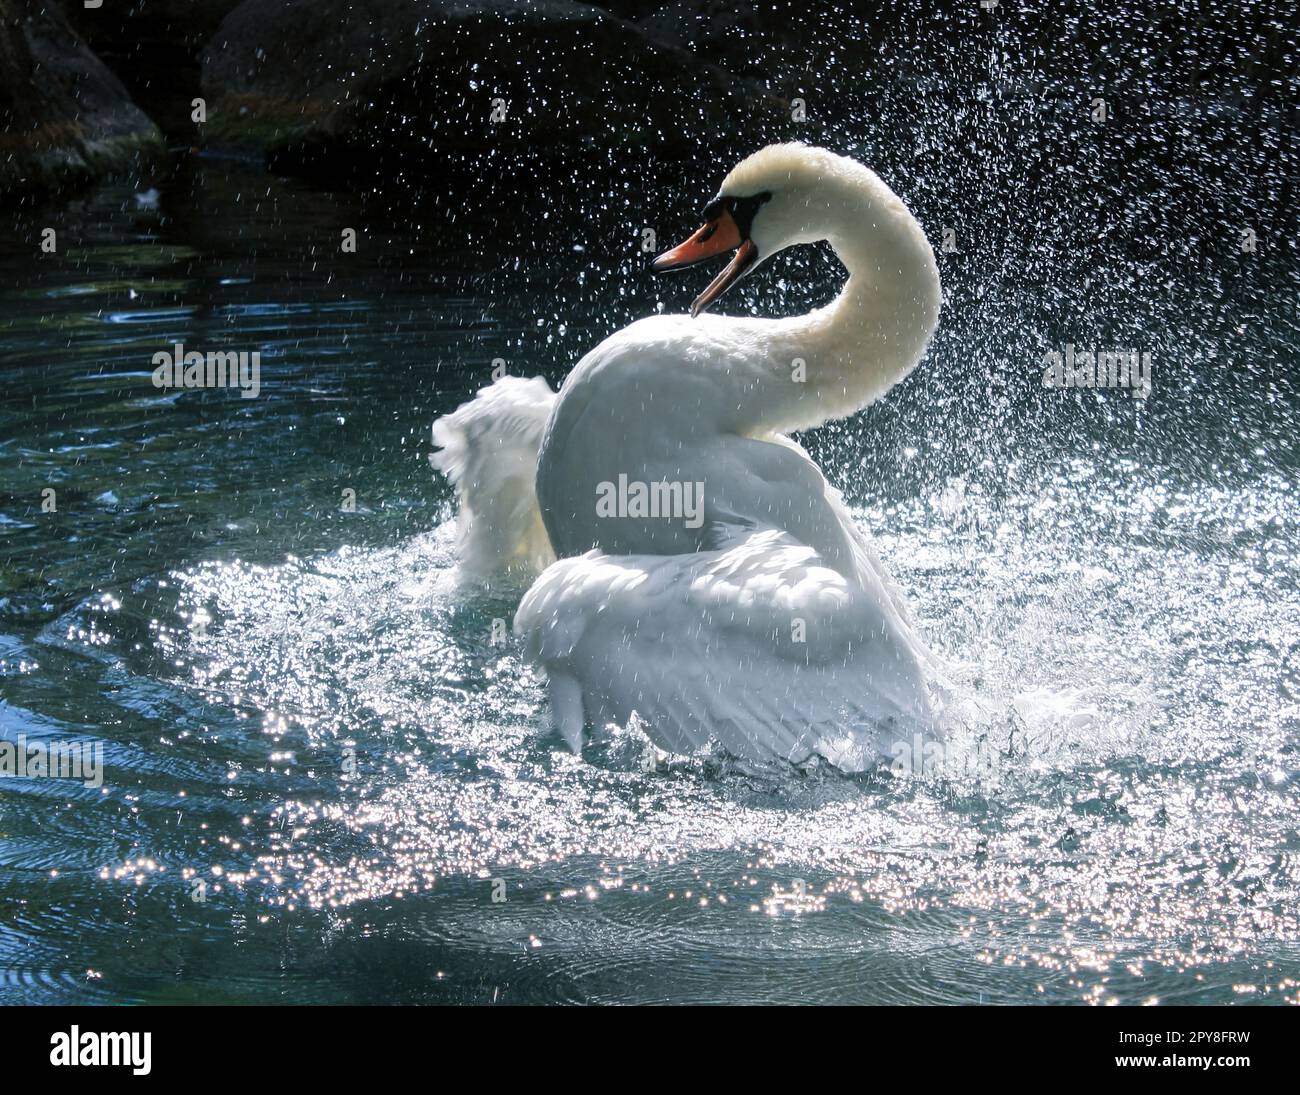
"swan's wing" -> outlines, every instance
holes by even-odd
[[[864,581],[870,581],[872,575],[884,587],[902,620],[910,627],[914,626],[909,605],[903,592],[886,570],[868,535],[853,519],[840,491],[822,478],[821,486],[827,507],[851,544],[858,571]],[[801,445],[785,435],[771,434],[763,440],[788,450],[806,464],[817,467],[811,457]],[[938,666],[931,651],[924,647],[926,658]]]
[[[459,503],[458,544],[462,570],[469,576],[484,578],[509,571],[535,574],[555,559],[537,505],[535,481],[540,445],[556,397],[543,378],[502,377],[452,414],[434,420],[432,440],[442,451],[430,454],[431,465],[445,474],[457,489]]]
[[[548,671],[557,723],[572,745],[580,741],[582,724],[625,723],[636,711],[658,745],[673,752],[688,752],[713,743],[740,757],[803,760],[815,753],[846,770],[861,770],[888,756],[898,741],[910,742],[914,727],[930,718],[925,676],[911,631],[901,623],[884,588],[865,589],[822,564],[816,552],[780,530],[735,528],[730,543],[716,550],[675,556],[608,556],[596,551],[555,563],[544,572],[525,597],[514,621],[531,657]]]

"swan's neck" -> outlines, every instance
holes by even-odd
[[[810,238],[827,238],[850,275],[840,294],[830,304],[804,316],[776,321],[766,328],[768,342],[740,402],[741,428],[749,432],[790,432],[848,415],[876,400],[915,368],[936,325],[941,289],[932,249],[919,224],[898,198],[872,174],[865,180],[846,180],[808,212],[821,223],[808,231]]]

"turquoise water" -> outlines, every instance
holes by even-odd
[[[454,583],[450,495],[428,466],[429,423],[487,381],[497,357],[514,373],[559,379],[585,349],[638,314],[684,306],[699,286],[647,277],[634,241],[650,210],[689,209],[713,179],[522,202],[507,225],[436,198],[419,206],[318,189],[203,160],[160,183],[158,204],[114,186],[67,207],[22,212],[0,258],[0,739],[103,745],[103,787],[37,776],[0,779],[0,1002],[528,1002],[559,1001],[1300,1003],[1300,567],[1296,504],[1294,275],[1171,273],[1179,256],[1076,292],[1078,270],[940,256],[948,295],[940,336],[919,373],[878,409],[804,439],[852,501],[931,639],[990,715],[967,743],[979,771],[900,777],[739,768],[724,757],[655,757],[634,729],[578,760],[549,731],[540,682],[491,626],[512,614],[519,592],[467,593]],[[1152,397],[1042,391],[1041,353],[1066,341],[1153,351]],[[262,394],[155,389],[151,355],[174,344],[261,352]],[[839,272],[815,250],[753,278],[729,307],[792,312],[830,295]],[[1026,724],[1010,701],[1027,690],[1088,718]],[[924,212],[939,200],[928,183],[904,177],[897,187]],[[54,225],[61,251],[41,257],[28,243]],[[355,256],[337,248],[346,226],[363,228]]]

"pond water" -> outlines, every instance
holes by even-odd
[[[215,160],[190,160],[148,192],[113,185],[68,206],[20,210],[0,255],[0,741],[102,745],[102,782],[25,776],[0,779],[0,1002],[128,1002],[1300,1002],[1300,536],[1297,509],[1295,272],[1232,256],[1214,273],[1179,245],[1120,264],[1100,242],[1085,253],[1051,248],[1079,229],[1040,219],[993,258],[940,254],[947,295],[940,335],[915,376],[876,409],[802,439],[848,496],[933,642],[994,717],[973,748],[981,764],[902,777],[739,767],[720,756],[655,758],[635,728],[577,759],[549,729],[540,681],[491,625],[512,615],[519,591],[467,591],[455,582],[452,497],[428,465],[430,423],[488,381],[493,365],[558,381],[587,347],[639,314],[686,307],[698,284],[648,277],[635,243],[645,222],[677,237],[721,176],[613,183],[594,200],[575,178],[550,202],[535,194],[501,212],[322,189]],[[1043,391],[1042,353],[1066,344],[1152,353],[1152,393]],[[261,393],[159,390],[151,382],[152,355],[174,345],[261,353]],[[806,250],[753,277],[720,311],[793,312],[830,297],[841,274],[825,251]],[[946,213],[938,175],[882,169],[938,242]],[[1089,717],[1024,724],[1011,701],[1025,691]],[[52,256],[34,246],[47,225],[61,242]],[[355,255],[338,247],[347,226],[360,229]]]

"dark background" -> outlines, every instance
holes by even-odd
[[[516,268],[560,270],[578,232],[629,283],[643,279],[637,243],[643,225],[677,238],[737,158],[773,140],[802,139],[860,157],[906,199],[938,247],[944,227],[955,229],[959,252],[940,256],[948,303],[923,405],[958,419],[979,402],[979,427],[1006,413],[1035,414],[1037,388],[1013,382],[1007,371],[1036,366],[1045,345],[1105,345],[1151,351],[1169,387],[1192,388],[1214,429],[1241,433],[1248,451],[1276,426],[1232,393],[1267,386],[1293,407],[1297,289],[1297,5],[1283,0],[1136,2],[1100,5],[1004,2],[829,4],[620,3],[382,0],[118,0],[95,10],[43,0],[0,0],[0,113],[5,119],[0,181],[14,223],[0,246],[29,248],[26,215],[113,173],[184,186],[194,163],[233,163],[356,193],[372,237],[387,235],[392,253],[369,257],[401,278],[413,234],[428,251],[508,256]],[[799,311],[825,299],[824,255],[787,254],[768,269],[787,278],[754,279],[733,298],[770,314]],[[567,301],[572,320],[610,329],[635,316],[636,289]],[[1145,441],[1186,457],[1192,421],[1181,411]],[[557,379],[574,361],[568,347],[540,367]],[[191,121],[193,98],[204,98],[207,122]],[[506,121],[490,122],[494,99],[506,101]],[[1107,120],[1093,121],[1095,99],[1105,99]],[[1244,231],[1255,232],[1255,251],[1242,252]],[[1081,437],[1098,426],[1084,407]]]

